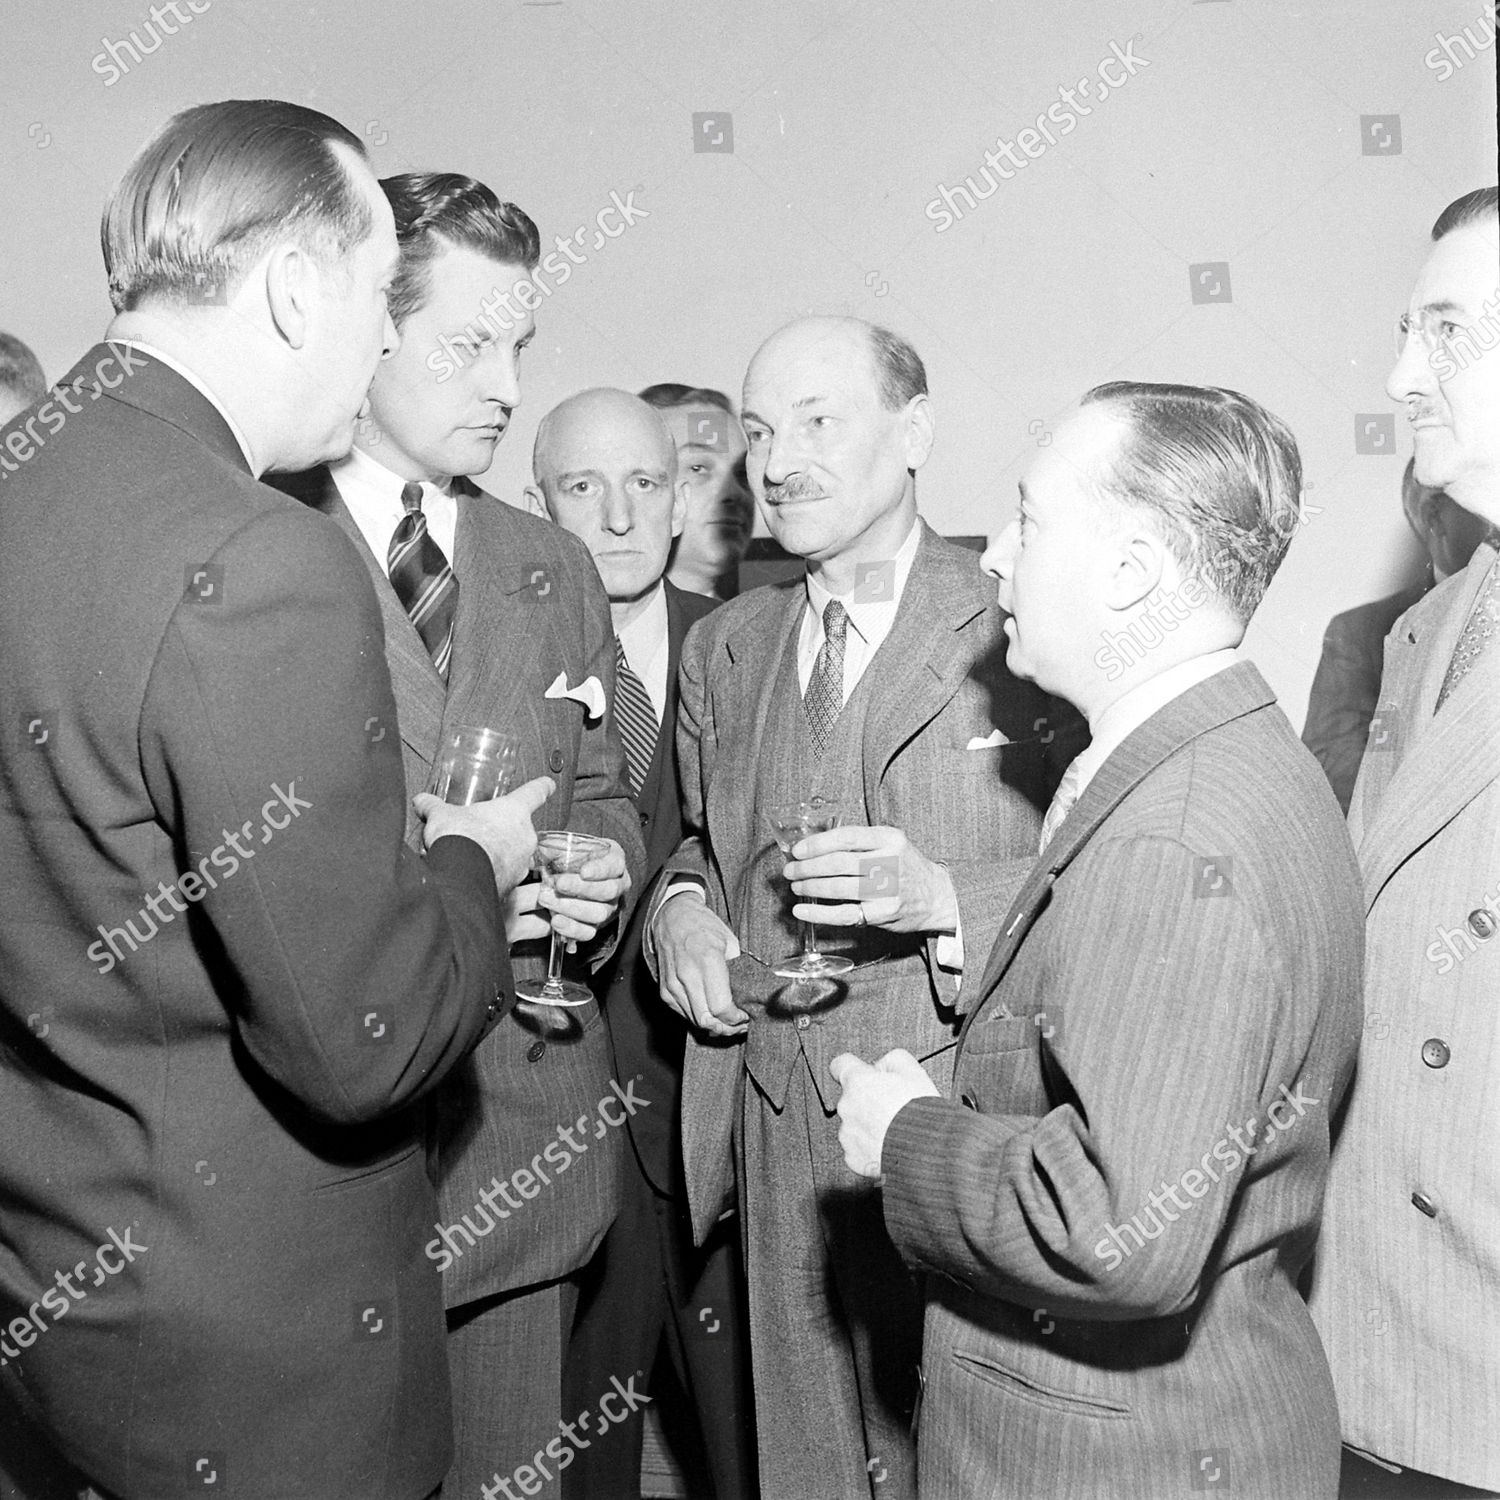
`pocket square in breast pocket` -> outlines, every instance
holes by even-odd
[[[985,750],[1001,747],[1010,743],[1009,739],[1005,736],[999,728],[995,728],[987,736],[975,736],[968,741],[965,748],[970,751]]]

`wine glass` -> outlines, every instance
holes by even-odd
[[[516,737],[493,729],[473,726],[453,726],[445,732],[434,757],[427,791],[450,804],[466,805],[489,800],[508,793],[516,783],[520,762],[520,742]]]
[[[794,802],[771,805],[766,815],[780,850],[789,858],[794,845],[807,835],[827,831],[839,825],[842,812],[837,801],[816,795]],[[822,979],[848,973],[854,966],[850,959],[822,954],[817,948],[815,923],[806,920],[802,924],[803,948],[801,953],[787,957],[772,967],[776,976],[801,980]]]
[[[555,878],[562,873],[577,873],[594,858],[608,852],[611,844],[608,840],[566,830],[545,830],[538,833],[533,865],[540,871],[544,890],[555,890]],[[587,986],[561,978],[562,943],[554,925],[551,932],[547,975],[544,981],[527,981],[516,985],[517,997],[539,1004],[555,1006],[582,1006],[595,997]]]

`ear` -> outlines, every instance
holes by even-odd
[[[313,303],[318,284],[318,270],[306,252],[296,245],[288,243],[276,247],[266,260],[263,273],[268,306],[273,327],[289,348],[300,350],[306,345],[312,320]]]
[[[1107,608],[1118,611],[1129,610],[1144,602],[1153,591],[1163,583],[1167,568],[1166,546],[1152,533],[1144,529],[1133,529],[1123,533],[1119,543],[1117,555],[1105,581],[1103,602]]]
[[[932,448],[935,432],[934,416],[929,396],[921,393],[909,402],[904,414],[905,431],[906,465],[908,470],[915,471],[925,464]]]
[[[556,522],[547,505],[544,494],[540,487],[533,483],[525,486],[523,494],[526,509],[529,513]]]
[[[681,479],[675,487],[671,519],[673,537],[679,537],[684,529],[689,493],[689,482]]]

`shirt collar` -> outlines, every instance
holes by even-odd
[[[200,376],[172,356],[153,345],[136,338],[117,338],[109,341],[127,346],[168,367],[187,381],[204,396],[223,418],[235,439],[252,475],[259,477],[260,470],[257,466],[246,435],[227,407]]]
[[[845,607],[850,625],[868,643],[883,625],[887,628],[901,600],[921,539],[921,524],[914,518],[909,532],[891,561],[891,585],[887,593],[879,564],[871,564],[851,592],[840,597],[832,594],[821,581],[809,571],[804,575],[809,606],[820,621],[829,602],[836,596]]]
[[[358,446],[352,448],[347,456],[331,465],[331,472],[336,476],[348,476],[383,495],[388,495],[395,506],[401,507],[401,492],[409,481],[394,472]],[[422,481],[424,490],[433,489],[445,495],[451,495],[453,482],[450,477],[433,481]]]
[[[1079,795],[1108,758],[1132,733],[1167,704],[1201,682],[1237,663],[1241,658],[1236,648],[1225,648],[1176,664],[1139,684],[1117,699],[1090,721],[1091,743],[1076,759],[1080,774]]]
[[[618,631],[617,635],[626,657],[637,676],[642,676],[667,639],[668,629],[668,614],[665,589],[659,581],[647,605],[636,617]]]

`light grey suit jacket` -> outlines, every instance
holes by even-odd
[[[976,965],[992,942],[1001,913],[993,894],[1006,863],[1034,850],[1041,818],[1067,757],[1061,736],[1082,726],[1073,711],[1012,676],[1003,661],[1007,643],[992,581],[981,574],[975,554],[924,529],[897,616],[927,622],[922,651],[896,654],[894,632],[866,670],[872,690],[862,751],[863,793],[871,821],[901,828],[922,853],[947,865],[957,890],[966,959]],[[753,804],[757,764],[775,748],[762,742],[780,663],[807,603],[801,578],[738,596],[692,628],[683,651],[678,737],[687,836],[658,883],[656,901],[676,874],[693,873],[705,880],[712,908],[735,929],[743,914],[734,908],[747,863],[766,840]],[[689,1036],[682,1109],[684,1163],[695,1231],[701,1239],[712,1226],[732,1185],[731,1137],[748,1053],[754,1069],[755,1038],[720,1044]],[[956,1029],[959,976],[937,966],[935,938],[926,945],[928,983],[899,1002],[846,1008],[803,1036],[816,1039],[815,1080],[834,1104],[838,1093],[822,1064],[847,1046],[872,1056],[899,1045],[918,1047],[937,1019]],[[767,970],[745,957],[730,964],[737,994],[765,989]],[[1007,743],[971,750],[969,742],[990,737],[998,726]],[[751,1028],[776,1024],[755,1015]]]
[[[372,575],[383,618],[399,724],[369,726],[372,755],[390,751],[399,742],[409,795],[425,789],[441,732],[454,725],[482,725],[516,734],[522,746],[519,780],[551,775],[558,789],[533,817],[536,828],[567,827],[617,840],[624,849],[637,896],[645,862],[638,818],[626,783],[624,755],[611,715],[589,723],[579,702],[543,695],[560,672],[571,687],[595,675],[614,704],[614,640],[606,596],[591,557],[578,539],[461,481],[453,564],[460,588],[451,673],[446,687],[325,468],[274,482],[328,514],[352,536]],[[434,1159],[443,1229],[468,1219],[469,1229],[428,1241],[427,1254],[442,1274],[448,1307],[560,1277],[585,1264],[618,1212],[625,1132],[598,1117],[600,1102],[611,1099],[611,1050],[597,1002],[573,1011],[518,1006],[451,1075],[437,1095]],[[534,1196],[512,1183],[504,1219],[485,1233],[475,1233],[493,1220],[480,1195],[497,1178],[506,1183],[518,1170],[543,1179]],[[512,950],[517,981],[544,973],[546,945],[530,943]],[[592,961],[602,964],[616,945],[618,927],[597,946]],[[408,811],[407,842],[418,847],[421,820]],[[559,1129],[570,1131],[579,1148],[569,1146]]]
[[[1200,683],[1158,711],[1110,754],[1038,862],[1009,912],[960,1042],[952,1097],[914,1099],[894,1118],[883,1149],[885,1223],[906,1261],[929,1275],[918,1471],[924,1500],[1063,1500],[1184,1494],[1214,1485],[1267,1500],[1334,1496],[1339,1474],[1338,1418],[1326,1362],[1296,1281],[1314,1246],[1328,1161],[1329,1119],[1352,1071],[1360,1023],[1361,924],[1358,871],[1339,809],[1314,758],[1298,741],[1253,664],[1241,662]]]
[[[1442,584],[1400,618],[1387,639],[1380,701],[1351,811],[1367,906],[1366,1025],[1348,1116],[1336,1148],[1311,1304],[1336,1378],[1346,1442],[1395,1462],[1486,1489],[1500,1488],[1500,860],[1500,646],[1493,646],[1434,718],[1440,682],[1496,552],[1482,545],[1465,570]]]

